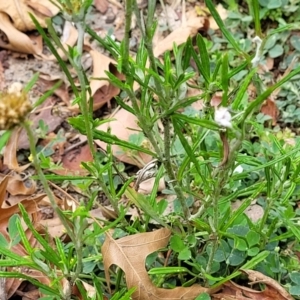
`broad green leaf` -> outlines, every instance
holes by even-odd
[[[271,49],[270,49],[268,53],[271,58],[276,58],[280,56],[284,53],[284,49],[282,45],[278,44],[277,44]]]
[[[260,239],[260,235],[254,231],[252,230],[250,230],[246,235],[246,239],[249,246],[250,247],[254,246],[255,245],[259,245]]]
[[[179,252],[178,259],[181,260],[187,260],[191,259],[191,250],[187,247],[186,247],[181,251]]]
[[[230,254],[227,260],[227,263],[232,266],[237,266],[241,264],[246,258],[246,252],[237,250],[238,249],[233,249],[233,250]]]
[[[177,252],[181,252],[186,247],[182,239],[182,237],[177,235],[173,235],[170,239],[170,246],[173,251]]]
[[[260,250],[258,247],[254,247],[247,250],[247,255],[253,257],[251,256],[256,256],[258,254]]]
[[[209,294],[207,293],[202,293],[194,300],[211,300],[211,298]]]

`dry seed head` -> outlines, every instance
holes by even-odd
[[[31,109],[31,104],[28,98],[27,93],[21,90],[20,86],[13,85],[6,91],[0,93],[0,130],[6,130],[10,129],[24,121],[27,115]]]

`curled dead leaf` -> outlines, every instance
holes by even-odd
[[[33,180],[27,179],[29,180],[23,180],[20,175],[16,174],[13,176],[6,176],[8,179],[7,190],[9,194],[14,196],[19,195],[29,196],[35,193],[36,189],[36,184]],[[1,179],[5,177],[4,175],[0,174]],[[14,205],[14,203],[10,203],[10,205]]]
[[[21,172],[28,168],[31,164],[27,164],[23,166],[19,166],[19,164],[17,158],[17,151],[19,144],[19,140],[20,128],[15,128],[4,150],[3,157],[3,164],[7,166],[9,169],[17,172]]]
[[[29,31],[35,29],[35,26],[29,14],[29,13],[35,16],[39,23],[42,27],[46,27],[45,18],[47,17],[51,17],[55,15],[59,12],[59,8],[50,1],[48,0],[21,0],[17,1],[0,1],[0,11],[5,13],[13,20],[15,28],[21,31]]]
[[[266,284],[264,290],[258,290],[243,286],[237,284],[231,281],[224,283],[221,292],[213,295],[214,299],[241,299],[245,300],[249,299],[256,300],[268,300],[272,299],[281,300],[290,300],[294,299],[278,282],[271,278],[257,271],[249,270],[242,270],[243,273],[247,274],[250,281],[249,285],[260,283]]]
[[[37,43],[22,32],[29,31],[35,29],[35,25],[31,19],[30,14],[34,16],[42,27],[46,27],[45,18],[54,16],[59,12],[59,8],[48,0],[21,0],[19,1],[0,1],[0,29],[3,33],[0,39],[0,47],[6,49],[28,54],[40,55],[42,52],[42,48],[41,44]]]
[[[6,49],[18,52],[29,54],[33,54],[38,55],[42,53],[42,48],[39,44],[32,40],[25,34],[19,31],[15,28],[8,15],[0,11],[0,29],[4,34],[7,38],[6,39],[0,38],[0,47]]]

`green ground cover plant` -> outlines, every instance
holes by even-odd
[[[274,279],[296,298],[300,296],[299,264],[297,254],[300,248],[299,210],[296,205],[299,197],[300,141],[296,136],[294,145],[286,143],[284,130],[274,130],[265,126],[269,118],[260,114],[261,105],[279,88],[283,88],[281,96],[286,95],[284,88],[300,75],[300,66],[296,67],[275,83],[266,87],[264,79],[258,72],[258,66],[263,63],[266,54],[276,57],[275,44],[294,24],[282,24],[277,28],[263,33],[261,26],[263,17],[276,17],[268,11],[282,7],[255,0],[247,1],[249,14],[248,22],[253,26],[255,34],[249,43],[239,42],[223,22],[211,0],[204,1],[220,29],[220,35],[227,47],[217,49],[209,38],[199,34],[182,45],[175,45],[160,58],[155,57],[153,50],[153,37],[156,29],[155,14],[156,1],[148,0],[147,15],[141,17],[135,0],[126,0],[125,38],[120,44],[109,35],[102,39],[87,25],[85,20],[91,1],[61,0],[58,4],[65,18],[74,22],[79,34],[76,48],[64,49],[49,19],[47,34],[34,19],[38,30],[68,78],[81,114],[68,119],[69,124],[86,136],[94,161],[82,164],[90,176],[68,176],[46,175],[47,162],[44,149],[37,152],[30,123],[25,118],[19,121],[26,130],[31,144],[30,150],[37,173],[36,179],[40,180],[71,242],[64,242],[57,238],[53,240],[35,229],[25,209],[20,205],[22,218],[41,247],[32,247],[17,215],[11,218],[8,227],[9,241],[0,235],[1,268],[26,266],[48,276],[50,282],[48,286],[15,270],[2,270],[0,276],[5,278],[14,277],[27,279],[38,286],[47,299],[72,299],[73,286],[77,287],[84,299],[142,299],[137,296],[138,286],[129,286],[128,272],[119,265],[107,269],[107,242],[162,229],[169,233],[169,243],[144,258],[148,274],[157,288],[193,287],[196,283],[208,289],[186,299],[210,299],[210,295],[231,279],[244,280],[243,270],[255,270]],[[136,117],[140,130],[128,140],[121,140],[109,131],[100,130],[98,126],[112,120],[93,119],[92,102],[88,80],[81,63],[84,34],[91,35],[115,60],[117,70],[124,75],[124,81],[107,71],[108,80],[123,91],[116,99],[118,105]],[[154,159],[137,173],[137,179],[140,183],[151,177],[156,178],[150,195],[139,194],[135,176],[126,175],[112,154],[111,145],[118,145],[131,151],[133,156],[139,152],[151,155]],[[47,180],[78,182],[88,197],[74,212],[60,211]],[[114,218],[97,220],[89,215],[99,193],[104,194],[112,207]],[[141,33],[141,39],[134,57],[129,51],[130,29],[134,14]],[[56,48],[61,48],[78,75],[79,87],[75,84],[66,64],[58,54]],[[258,219],[251,218],[246,212],[251,206],[254,200],[264,209]],[[96,138],[109,144],[105,155],[99,155],[94,145]],[[13,246],[21,242],[29,256],[23,257],[12,251]],[[297,111],[291,108],[284,112],[289,123],[298,118]],[[157,201],[159,182],[162,177],[165,182],[164,199]],[[176,198],[172,212],[166,214],[167,198],[171,194]],[[96,294],[91,298],[84,289],[83,281],[95,286]],[[131,221],[125,214],[134,205],[140,215]],[[198,111],[190,105],[201,99],[204,107]],[[199,90],[198,95],[187,97],[188,88]],[[158,250],[171,253],[167,260],[162,260]],[[249,94],[249,85],[255,86],[256,96],[252,98]],[[238,7],[236,1],[226,1],[235,12]],[[212,104],[217,92],[221,95],[217,105]],[[231,205],[238,200],[242,203],[235,209]],[[261,16],[260,4],[266,12]],[[122,204],[125,196],[129,204]]]

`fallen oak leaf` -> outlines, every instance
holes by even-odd
[[[252,283],[250,284],[263,283],[267,286],[265,290],[261,292],[261,296],[262,295],[264,294],[270,298],[267,299],[288,300],[292,300],[294,299],[277,281],[257,271],[251,270],[240,270],[244,273],[247,274],[249,279]],[[263,299],[261,298],[256,298],[259,299]]]
[[[40,120],[42,120],[48,128],[47,133],[55,131],[56,128],[62,123],[63,119],[63,118],[57,115],[53,114],[52,113],[53,108],[55,101],[54,103],[54,98],[50,97],[40,106],[37,115],[34,111],[30,114],[29,118],[32,122],[32,129],[34,130],[38,128]],[[28,149],[29,147],[29,142],[26,131],[22,128],[17,144],[17,149]]]
[[[128,290],[133,287],[137,289],[132,295],[133,300],[161,299],[176,300],[190,300],[194,299],[201,293],[211,293],[216,291],[196,284],[189,287],[179,287],[172,289],[165,289],[156,287],[151,281],[145,268],[145,260],[148,255],[162,248],[167,246],[171,233],[169,229],[163,228],[152,232],[135,234],[136,235],[127,236],[117,240],[115,240],[108,234],[106,234],[106,238],[101,250],[102,252],[106,280],[109,286],[110,282],[109,268],[113,264],[119,266],[125,273]]]
[[[0,231],[4,236],[8,236],[7,235],[6,227],[9,219],[13,214],[19,213],[19,209],[18,205],[14,205],[9,207],[5,207],[5,204],[7,188],[9,178],[7,175],[0,183]],[[44,196],[45,195],[41,195],[39,196],[33,200],[23,200],[20,202],[25,208],[28,214],[31,214],[37,211],[37,202],[41,200]]]
[[[0,38],[0,47],[5,49],[23,53],[30,54],[34,54],[38,55],[42,53],[42,48],[32,40],[25,34],[17,30],[13,25],[8,15],[0,11],[0,30],[6,35],[6,39]]]
[[[18,174],[13,175],[15,176],[7,175],[6,177],[8,178],[7,191],[9,194],[14,196],[19,195],[23,195],[28,196],[34,194],[36,190],[36,184],[33,180],[27,179],[26,181],[22,179],[20,175]],[[0,178],[4,178],[5,177],[4,175],[0,174]]]
[[[54,16],[59,12],[59,8],[47,0],[31,1],[27,0],[19,1],[0,1],[0,29],[3,33],[0,39],[0,47],[10,50],[28,54],[40,55],[42,52],[42,45],[31,39],[26,35],[23,32],[35,29],[35,26],[30,17],[29,13],[35,16],[42,27],[46,27],[45,18]]]
[[[17,1],[0,1],[0,11],[6,14],[13,20],[14,26],[17,29],[24,32],[27,31],[34,30],[35,26],[29,14],[29,13],[33,15],[37,20],[42,27],[46,27],[45,19],[49,17],[53,17],[55,15],[59,12],[59,8],[50,1],[48,0],[21,0]]]
[[[108,57],[97,51],[91,49],[90,54],[93,61],[93,71],[92,78],[90,81],[91,96],[94,96],[93,110],[96,110],[100,108],[106,103],[119,94],[120,89],[111,84],[108,80],[100,80],[96,78],[107,78],[106,71],[112,72],[116,76],[120,79],[123,79],[123,76],[116,70],[115,66],[116,62]]]

